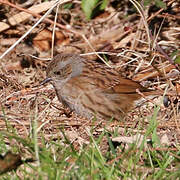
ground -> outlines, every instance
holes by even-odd
[[[40,86],[40,84],[46,76],[45,70],[49,62],[43,59],[51,57],[52,47],[51,48],[54,20],[56,10],[55,10],[36,26],[30,34],[29,34],[7,54],[1,58],[0,77],[0,89],[1,103],[0,126],[4,143],[0,146],[5,148],[0,150],[1,154],[11,151],[23,153],[22,158],[26,159],[28,157],[37,160],[37,155],[31,155],[38,151],[35,145],[34,150],[21,139],[36,141],[40,149],[52,141],[56,144],[60,138],[64,147],[71,145],[78,152],[96,140],[102,155],[106,157],[108,152],[112,155],[116,148],[116,156],[110,156],[106,163],[110,165],[122,158],[137,152],[143,141],[146,144],[142,152],[145,153],[147,149],[151,152],[156,151],[163,153],[168,151],[175,159],[179,160],[178,151],[178,146],[180,141],[179,108],[179,66],[178,62],[180,42],[180,36],[179,1],[166,1],[167,9],[163,10],[152,2],[144,8],[141,14],[136,9],[129,1],[123,1],[123,3],[116,1],[110,1],[105,10],[96,15],[92,19],[87,20],[83,12],[79,3],[74,2],[69,9],[60,8],[57,17],[56,30],[53,48],[54,55],[61,53],[71,53],[86,54],[86,58],[102,63],[99,57],[93,52],[103,52],[102,56],[109,65],[115,67],[123,77],[132,79],[140,83],[147,88],[161,92],[158,96],[150,100],[143,97],[144,102],[129,112],[125,118],[118,121],[111,120],[107,122],[102,119],[101,121],[79,117],[74,113],[69,116],[65,115],[62,104],[58,100],[51,84]],[[0,30],[0,54],[3,55],[11,45],[13,45],[28,29],[32,27],[39,18],[36,13],[43,14],[44,9],[38,8],[39,12],[33,13],[33,11],[29,10],[33,16],[27,16],[23,15],[24,19],[19,21],[15,15],[26,11],[28,7],[32,6],[36,7],[39,3],[35,1],[28,5],[20,3],[22,1],[7,3],[6,1],[0,4],[0,14],[3,15],[0,22],[8,22],[13,17],[16,21],[15,26],[10,23],[10,27]],[[138,162],[137,174],[145,171],[149,172],[143,155]],[[167,168],[167,171],[173,172],[177,169],[176,162],[172,162]],[[70,157],[67,161],[70,165],[76,162],[75,157]],[[129,149],[128,143],[135,143],[137,149]],[[48,6],[45,1],[41,6],[48,10]],[[71,166],[67,168],[71,173]],[[125,169],[121,171],[122,175],[126,170]],[[126,161],[122,163],[126,167]],[[157,171],[154,169],[150,174]],[[58,154],[58,158],[63,158]],[[93,177],[92,174],[87,177]],[[151,142],[152,146],[147,143]],[[124,143],[124,150],[122,147]],[[55,162],[59,161],[57,158]],[[62,177],[66,176],[61,174]]]

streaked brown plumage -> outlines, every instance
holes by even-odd
[[[149,90],[143,87],[138,83],[131,80],[122,78],[120,74],[114,69],[98,63],[93,61],[88,60],[83,58],[78,55],[70,54],[59,54],[51,61],[47,68],[47,77],[46,82],[51,81],[56,91],[59,100],[67,107],[74,111],[78,114],[87,118],[91,118],[94,114],[95,115],[104,119],[109,119],[113,117],[116,119],[120,119],[130,110],[131,110],[134,104],[134,101],[138,100],[141,96],[135,91],[138,89],[146,95],[152,94]]]

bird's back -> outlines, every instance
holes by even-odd
[[[118,72],[114,69],[98,63],[89,60],[85,60],[82,73],[78,76],[71,78],[64,86],[61,92],[61,95],[68,104],[68,106],[78,114],[84,116],[88,118],[94,114],[98,117],[102,117],[104,119],[109,119],[113,117],[116,119],[122,118],[128,111],[132,109],[134,102],[140,98],[140,95],[135,91],[138,89],[143,92],[147,92],[150,91],[143,87],[138,83],[131,80],[122,78]]]

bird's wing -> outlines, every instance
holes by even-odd
[[[133,94],[138,92],[135,90],[139,89],[140,92],[146,92],[150,91],[150,90],[144,87],[137,82],[133,81],[134,80],[120,78],[118,81],[114,81],[114,83],[112,83],[109,87],[104,90],[107,93],[128,94]]]

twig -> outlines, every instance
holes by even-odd
[[[7,54],[18,44],[33,30],[48,14],[52,11],[54,7],[56,7],[59,2],[59,0],[56,0],[56,1],[52,7],[39,19],[37,23],[36,23],[24,34],[23,35],[20,39],[19,39],[9,48],[0,56],[0,60],[1,59]],[[63,2],[67,2],[70,0],[66,0]]]

